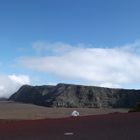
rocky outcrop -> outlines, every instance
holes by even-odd
[[[91,107],[101,108],[99,107],[108,108],[129,108],[133,106],[138,102],[140,101],[140,90],[136,90],[118,89],[107,88],[91,86],[74,85],[70,84],[59,84],[55,86],[33,86],[25,85],[21,87],[18,91],[9,98],[9,100],[20,102],[36,104],[37,105],[52,107],[88,107],[93,108]]]

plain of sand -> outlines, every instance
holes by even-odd
[[[95,108],[53,108],[45,107],[29,104],[18,103],[9,101],[1,101],[0,104],[0,119],[7,119],[24,120],[31,120],[38,119],[55,118],[61,118],[68,117],[70,116],[72,111],[75,110],[77,110],[80,114],[80,116],[97,115],[101,114],[105,114],[117,112],[124,113],[128,112],[128,109],[121,109],[103,108],[99,108],[101,109]]]

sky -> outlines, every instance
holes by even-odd
[[[0,97],[8,97],[17,90],[24,84],[37,85],[41,85],[63,83],[67,83],[89,85],[118,88],[140,89],[140,12],[140,0],[11,0],[1,0],[0,3]]]

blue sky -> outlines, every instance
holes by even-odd
[[[112,87],[135,88],[140,88],[139,81],[140,83],[140,76],[135,70],[139,71],[139,65],[140,29],[140,0],[11,0],[0,0],[0,68],[1,70],[0,75],[9,76],[14,75],[18,79],[27,81],[31,84],[53,84],[61,82],[80,84],[98,85]],[[133,59],[127,61],[129,56]],[[123,55],[119,59],[119,53]],[[112,75],[112,79],[106,78]],[[82,72],[75,72],[75,69],[80,71]],[[109,54],[114,53],[114,57]],[[116,79],[115,77],[121,77],[120,79]],[[92,61],[97,57],[98,55],[97,60]],[[126,68],[122,69],[125,64]],[[113,62],[109,62],[110,58]],[[124,63],[120,61],[124,59]],[[63,69],[58,68],[63,66]],[[103,78],[96,78],[101,76]],[[73,60],[74,57],[77,61]],[[4,88],[4,85],[0,86]]]
[[[6,45],[6,47],[18,47],[19,45],[24,47],[29,45],[33,42],[39,40],[56,41],[62,41],[73,44],[81,42],[86,43],[92,43],[96,45],[111,46],[123,44],[134,41],[139,39],[140,29],[139,30],[140,19],[139,15],[140,11],[139,7],[140,3],[139,0],[85,0],[23,0],[17,0],[9,1],[11,0],[0,1],[0,20],[1,18],[0,29],[1,33],[0,35],[2,44]],[[8,45],[11,44],[11,46]]]

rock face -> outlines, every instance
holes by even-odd
[[[33,86],[25,85],[21,87],[18,91],[9,98],[9,100],[15,101],[19,102],[30,103],[43,106],[52,107],[79,107],[102,108],[100,107],[107,108],[129,108],[133,106],[138,102],[140,101],[140,90],[136,90],[116,89],[99,87],[91,86],[74,85],[70,84],[59,84],[55,86]]]

